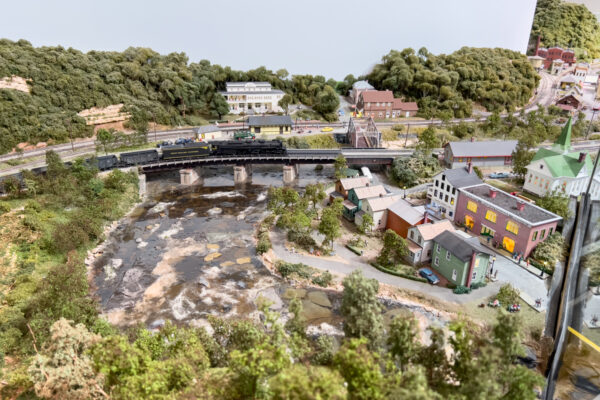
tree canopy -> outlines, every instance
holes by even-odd
[[[382,62],[376,65],[367,76],[368,81],[378,90],[388,89],[393,91],[395,96],[418,102],[420,114],[428,118],[433,116],[450,115],[461,118],[471,115],[473,103],[477,103],[492,111],[515,108],[526,104],[537,86],[539,77],[524,55],[514,51],[496,48],[474,48],[464,47],[449,55],[442,54],[438,55],[431,54],[427,49],[422,48],[416,53],[410,47],[401,51],[393,50],[382,58]]]

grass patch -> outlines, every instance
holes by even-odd
[[[481,308],[478,306],[482,301],[480,300],[464,304],[462,308],[466,315],[474,320],[482,322],[490,326],[494,325],[497,321],[497,314],[499,310],[487,307]],[[521,311],[518,313],[522,320],[523,324],[523,331],[527,334],[544,327],[546,314],[545,312],[539,312],[533,309],[528,305],[522,301]]]

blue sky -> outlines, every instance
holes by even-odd
[[[348,73],[363,74],[392,49],[427,47],[433,53],[451,52],[463,46],[508,48],[525,52],[536,0],[371,0],[367,1],[347,0],[252,0],[248,1],[228,0],[178,0],[167,1],[149,0],[107,0],[101,1],[79,0],[22,0],[2,3],[2,21],[0,36],[13,40],[26,39],[34,45],[61,45],[82,50],[122,50],[130,46],[150,47],[162,54],[184,51],[192,62],[207,59],[214,63],[245,70],[263,65],[272,69],[285,68],[291,73],[310,73],[341,79]]]

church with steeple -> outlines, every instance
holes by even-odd
[[[554,191],[566,194],[568,196],[577,196],[586,191],[593,168],[593,162],[591,156],[584,152],[572,151],[571,144],[572,118],[569,118],[559,137],[550,150],[543,148],[538,150],[531,162],[527,167],[527,173],[525,177],[524,190],[539,196],[543,196]],[[598,198],[599,181],[592,186],[592,198]],[[599,178],[597,174],[594,182]]]

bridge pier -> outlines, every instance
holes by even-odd
[[[138,193],[140,198],[142,198],[146,195],[147,191],[146,180],[146,175],[144,174],[139,174],[138,177]]]
[[[238,165],[234,166],[234,182],[235,184],[244,183],[251,180],[252,172],[252,168],[251,164],[245,164],[241,165]]]
[[[297,179],[299,170],[298,165],[299,164],[293,164],[291,165],[284,165],[283,168],[283,181],[285,184],[289,184],[294,182]]]
[[[200,170],[196,168],[190,168],[186,169],[182,169],[179,171],[180,175],[180,184],[185,185],[192,185],[198,181],[201,177],[201,170]]]

